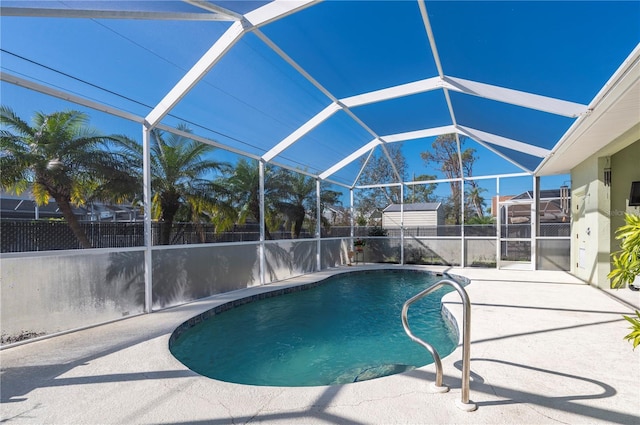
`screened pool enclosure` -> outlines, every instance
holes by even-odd
[[[34,336],[72,329],[159,309],[220,293],[359,262],[505,268],[569,270],[571,206],[570,168],[553,158],[558,148],[595,111],[610,90],[608,83],[639,47],[638,2],[220,1],[77,1],[3,1],[1,7],[1,80],[3,115],[2,306],[3,344],[22,333]],[[81,162],[78,151],[54,140],[62,111],[78,111],[82,127],[104,137],[90,151],[105,160],[122,160],[111,174]],[[68,197],[78,226],[73,226],[63,210],[64,195]],[[383,210],[392,206],[397,215],[390,221]],[[46,199],[55,207],[45,217]],[[42,182],[66,176],[50,187]]]

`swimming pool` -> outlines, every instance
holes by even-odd
[[[209,312],[199,319],[183,325],[171,336],[170,349],[174,356],[189,368],[202,375],[224,381],[251,385],[296,386],[334,385],[360,381],[401,372],[432,363],[433,359],[425,349],[410,340],[403,330],[400,315],[403,302],[442,278],[431,273],[406,270],[352,272],[333,276],[308,289],[247,303],[240,301],[238,306],[221,306],[218,312]],[[450,289],[442,288],[414,305],[409,312],[409,320],[413,332],[433,345],[443,358],[457,346],[458,336],[451,324],[442,317],[440,299]]]

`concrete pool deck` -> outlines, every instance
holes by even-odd
[[[280,287],[314,281],[342,271],[377,268],[381,266],[361,266],[331,270],[278,283],[220,295],[178,307],[1,350],[1,423],[17,424],[213,424],[275,423],[286,424],[540,424],[573,423],[640,424],[640,351],[622,338],[628,333],[628,324],[620,315],[632,313],[632,308],[564,272],[532,272],[477,269],[448,269],[449,273],[466,276],[472,281],[466,288],[472,303],[471,323],[471,399],[479,409],[468,414],[454,406],[461,393],[461,347],[443,359],[444,383],[452,388],[449,393],[431,393],[428,386],[436,379],[433,365],[394,376],[340,386],[292,388],[247,386],[216,381],[198,375],[183,366],[168,352],[168,341],[172,331],[185,320],[229,300]],[[462,308],[457,293],[449,293],[443,301],[461,324]],[[625,294],[635,306],[637,293]],[[427,270],[443,270],[427,266]]]

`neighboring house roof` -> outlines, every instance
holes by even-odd
[[[33,200],[30,193],[26,193],[17,195],[5,192],[0,192],[0,216],[7,218],[34,219],[36,215],[36,204]],[[51,199],[48,204],[38,206],[38,214],[40,218],[60,218],[63,216],[58,207],[57,203]],[[79,216],[87,215],[87,209],[72,206],[72,211]]]
[[[539,212],[540,222],[564,222],[568,220],[570,196],[570,189],[567,189],[566,199],[566,203],[563,203],[560,189],[552,189],[548,190],[540,190]],[[512,204],[508,206],[509,217],[515,222],[527,222],[530,220],[531,208],[529,204]],[[533,191],[528,191],[511,198],[515,200],[528,200],[533,199]],[[528,219],[524,220],[525,216]]]
[[[436,211],[440,208],[441,204],[440,202],[434,202],[428,203],[423,203],[404,204],[403,212],[430,211]],[[391,204],[385,208],[382,212],[400,212],[401,204]]]
[[[10,218],[17,219],[35,219],[36,215],[36,204],[30,192],[25,192],[19,195],[2,191],[0,191],[0,216],[6,219]],[[71,206],[73,213],[82,220],[90,218],[92,214],[103,217],[112,217],[129,218],[132,214],[136,217],[141,216],[140,209],[132,206],[124,205],[109,205],[101,203],[96,203],[92,206],[88,205],[81,207]],[[50,199],[48,204],[38,206],[37,210],[39,218],[43,219],[50,218],[62,218],[63,216],[55,200]]]
[[[547,190],[540,190],[540,200],[552,199],[557,198],[561,198],[561,189],[549,189]],[[533,191],[527,191],[511,198],[515,200],[524,199],[533,199]],[[567,195],[570,196],[571,190],[567,188]]]

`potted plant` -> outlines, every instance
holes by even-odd
[[[354,247],[357,252],[362,252],[366,243],[367,242],[359,238],[357,238],[354,242]]]
[[[613,270],[607,275],[611,280],[611,288],[616,289],[623,288],[628,285],[629,289],[636,290],[640,286],[637,281],[640,275],[640,216],[632,214],[625,214],[625,221],[627,223],[616,230],[616,239],[621,240],[621,250],[612,254],[612,258]],[[640,343],[640,312],[636,310],[636,317],[630,316],[622,316],[633,325],[629,328],[633,331],[623,338],[632,341],[634,350]]]

